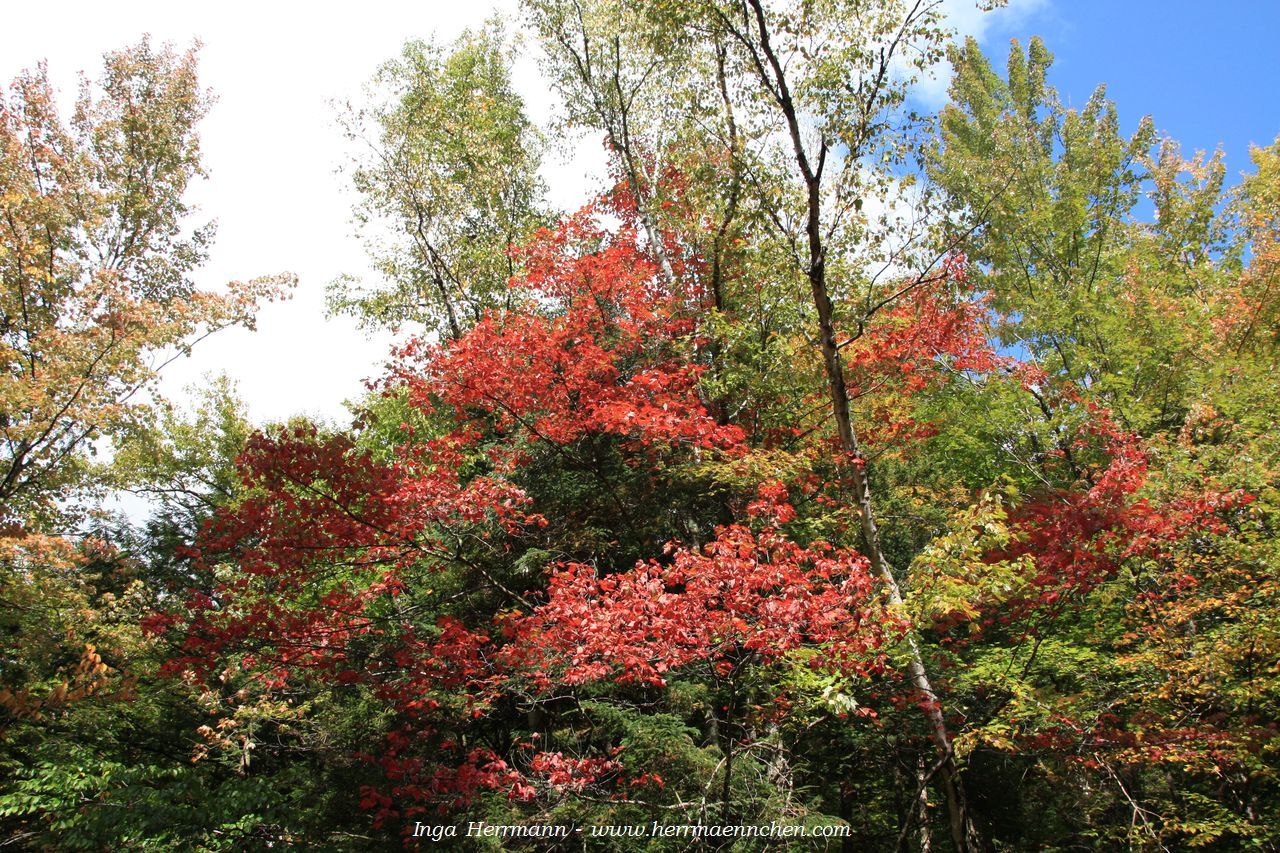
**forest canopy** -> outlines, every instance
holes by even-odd
[[[243,325],[296,284],[286,272],[210,290],[194,283],[215,236],[189,199],[205,176],[198,129],[213,97],[198,81],[198,53],[142,41],[110,54],[72,104],[59,104],[43,65],[15,79],[0,103],[0,847],[40,850],[418,849],[435,842],[414,828],[482,822],[523,832],[466,841],[477,849],[755,850],[758,840],[664,834],[660,828],[785,826],[837,837],[769,850],[1280,850],[1280,285],[1280,141],[1251,150],[1251,170],[1233,186],[1221,154],[1188,156],[1148,118],[1123,129],[1143,105],[1113,104],[1102,86],[1079,108],[1055,91],[1052,52],[1038,37],[1015,42],[1002,69],[926,0],[653,0],[523,0],[518,20],[495,19],[452,40],[408,40],[336,120],[354,153],[344,173],[374,279],[332,270],[328,310],[400,335],[347,422],[251,423],[231,381],[212,380],[185,409],[160,395],[159,371],[214,332]],[[556,210],[542,159],[558,137],[603,144],[608,168],[581,209]],[[522,50],[539,55],[540,84],[563,105],[554,125],[539,126],[513,77]],[[952,73],[945,107],[922,111],[915,87],[941,67]],[[103,499],[126,492],[148,499],[145,520],[110,511]],[[551,834],[604,826],[652,827],[643,839]]]

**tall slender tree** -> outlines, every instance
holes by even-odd
[[[350,177],[358,198],[354,218],[384,283],[368,287],[349,277],[336,278],[328,291],[331,311],[350,313],[372,327],[395,327],[414,322],[454,340],[483,316],[485,309],[511,304],[507,283],[517,271],[509,249],[547,222],[539,169],[543,142],[511,80],[515,49],[501,22],[495,18],[484,29],[466,32],[448,47],[421,41],[407,42],[399,58],[380,67],[368,90],[373,104],[341,113],[343,128],[354,149]]]

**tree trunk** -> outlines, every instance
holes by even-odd
[[[803,141],[800,117],[787,80],[786,72],[772,45],[769,27],[761,0],[746,0],[754,17],[756,33],[753,44],[743,37],[762,81],[785,119],[797,166],[806,188],[806,231],[808,258],[806,273],[818,319],[819,337],[829,389],[829,397],[840,443],[849,464],[866,552],[874,573],[886,589],[891,605],[903,604],[901,590],[881,546],[867,470],[852,423],[847,386],[833,319],[833,310],[826,279],[826,252],[822,229],[821,188],[829,143],[821,141],[814,165]],[[907,634],[909,680],[918,693],[938,755],[938,770],[946,797],[952,841],[959,853],[983,849],[971,819],[963,786],[941,704],[929,678],[914,630]]]
[[[929,825],[928,806],[928,781],[927,770],[923,756],[918,759],[917,778],[919,792],[916,805],[919,825],[919,847],[920,853],[932,853],[932,839]]]
[[[882,549],[867,471],[852,424],[847,387],[834,329],[832,305],[827,291],[821,243],[815,222],[810,221],[811,250],[815,245],[817,257],[810,269],[809,276],[814,303],[818,313],[820,337],[833,413],[841,446],[849,458],[855,499],[857,503],[865,549],[873,571],[886,589],[890,603],[895,606],[904,603],[901,589]],[[955,762],[949,733],[939,699],[929,679],[917,638],[912,630],[907,636],[909,679],[919,695],[941,763],[939,773],[946,796],[953,841],[959,851],[981,850],[970,818],[962,780]],[[816,206],[817,185],[810,189]]]

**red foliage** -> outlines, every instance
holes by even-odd
[[[758,532],[736,523],[719,529],[716,539],[700,550],[669,546],[670,560],[642,562],[628,572],[601,577],[590,565],[568,564],[552,577],[547,602],[518,624],[519,642],[507,652],[510,665],[527,670],[538,689],[605,679],[662,686],[668,672],[698,662],[709,664],[717,674],[728,675],[739,664],[752,661],[767,663],[806,645],[823,649],[823,659],[866,671],[879,665],[873,652],[893,630],[894,620],[876,607],[866,558],[820,541],[804,548],[770,526]]]
[[[523,249],[526,275],[512,286],[519,305],[487,316],[457,341],[441,345],[417,341],[404,347],[385,387],[439,426],[440,433],[423,441],[405,425],[406,444],[378,458],[349,438],[300,429],[255,437],[239,462],[247,497],[221,514],[199,542],[198,562],[233,562],[236,570],[214,589],[190,597],[187,619],[157,618],[148,625],[181,643],[167,671],[212,681],[232,658],[270,694],[305,674],[341,689],[365,689],[395,710],[396,726],[375,759],[387,785],[365,791],[362,801],[379,819],[461,804],[480,791],[502,791],[515,800],[534,796],[533,780],[565,791],[619,776],[613,760],[534,754],[519,771],[512,756],[463,746],[465,733],[514,690],[568,688],[597,679],[660,686],[669,671],[703,665],[720,677],[805,647],[818,651],[815,660],[856,673],[880,668],[877,650],[900,626],[878,604],[864,557],[823,542],[799,545],[779,529],[797,515],[782,483],[761,484],[744,523],[724,525],[705,547],[668,546],[666,555],[610,577],[572,562],[552,576],[545,602],[530,612],[501,614],[491,621],[445,615],[428,628],[394,605],[420,567],[467,566],[460,541],[485,541],[501,553],[544,522],[514,480],[537,447],[555,449],[590,437],[609,437],[638,464],[659,453],[712,452],[736,457],[747,450],[743,430],[717,422],[699,398],[695,319],[705,300],[687,272],[669,281],[639,242],[632,214],[620,195],[610,207],[588,208]],[[892,379],[909,390],[929,387],[948,371],[983,369],[991,357],[978,346],[976,304],[948,302],[939,284],[894,307],[852,352],[861,382]],[[597,224],[601,211],[623,220],[614,234]],[[648,773],[630,784],[661,784]]]
[[[537,441],[564,445],[592,433],[615,435],[638,444],[686,444],[734,451],[740,449],[744,435],[737,427],[718,425],[698,399],[697,386],[700,369],[687,357],[696,311],[702,301],[698,292],[664,280],[653,260],[641,249],[633,225],[609,235],[595,221],[600,212],[590,206],[551,231],[540,232],[525,251],[526,276],[516,284],[531,301],[502,315],[489,314],[460,340],[448,346],[431,346],[416,342],[403,349],[394,380],[408,390],[412,404],[428,411],[442,404],[469,420],[485,416],[500,434],[522,433]]]
[[[291,669],[317,667],[342,672],[346,643],[374,628],[366,610],[374,601],[403,592],[402,568],[418,560],[443,561],[452,556],[441,538],[442,530],[494,525],[509,532],[541,520],[523,509],[528,499],[512,484],[481,476],[463,480],[459,474],[460,455],[449,438],[428,443],[429,452],[406,453],[397,463],[377,463],[345,436],[319,436],[313,428],[300,428],[278,435],[253,437],[239,462],[247,498],[219,516],[205,531],[195,557],[198,563],[234,557],[237,573],[209,594],[195,594],[187,603],[189,614],[181,654],[167,662],[166,671],[208,674],[223,654],[253,640],[255,661],[271,670],[270,682],[283,682]],[[151,621],[157,630],[173,625],[173,618]]]
[[[408,345],[389,384],[408,393],[409,403],[427,412],[446,406],[457,425],[444,436],[399,447],[394,462],[378,462],[346,436],[319,436],[313,428],[253,438],[239,462],[249,498],[219,517],[200,543],[202,555],[235,555],[238,573],[211,596],[194,597],[182,654],[170,662],[169,671],[207,672],[219,655],[253,637],[259,661],[274,666],[272,681],[284,680],[289,670],[303,665],[341,669],[346,642],[372,629],[365,608],[380,597],[400,593],[402,569],[420,560],[448,562],[456,556],[444,542],[469,529],[488,539],[492,527],[507,535],[541,522],[518,487],[500,477],[520,464],[517,430],[527,439],[561,446],[593,433],[613,435],[632,445],[697,446],[740,452],[744,435],[735,427],[718,425],[697,399],[698,369],[688,362],[684,339],[692,333],[691,311],[699,300],[661,278],[630,226],[611,237],[593,221],[599,212],[590,207],[551,231],[541,232],[526,251],[527,277],[517,285],[532,301],[504,314],[490,316],[449,346]],[[496,476],[464,476],[461,472],[494,433],[504,440],[488,451]],[[234,613],[218,605],[214,599],[235,599]]]
[[[619,762],[605,758],[587,758],[583,759],[567,757],[558,752],[542,752],[535,755],[530,762],[531,773],[544,779],[547,784],[559,791],[583,791],[587,786],[597,783],[607,775],[616,774],[621,771],[622,766]]]
[[[902,400],[938,387],[960,372],[984,373],[1009,362],[994,352],[983,323],[988,310],[983,300],[973,298],[966,291],[966,260],[962,254],[949,257],[938,274],[924,279],[879,312],[843,349],[849,396],[854,400],[869,398],[872,415],[864,422],[864,438],[871,443],[899,446],[932,435],[931,425],[917,421],[908,407],[901,406]]]
[[[1172,545],[1199,530],[1216,529],[1220,512],[1252,499],[1241,492],[1221,492],[1209,489],[1156,504],[1137,494],[1147,480],[1150,455],[1141,437],[1118,427],[1104,408],[1090,405],[1090,419],[1082,425],[1072,450],[1082,454],[1101,442],[1104,462],[1096,468],[1084,471],[1085,481],[1077,488],[1060,489],[1019,505],[1010,515],[1015,537],[1009,547],[988,556],[994,561],[1033,555],[1036,575],[1030,581],[1038,593],[1034,598],[1015,603],[1018,614],[1042,606],[1060,610],[1068,596],[1084,594],[1109,578],[1129,559],[1166,557]]]

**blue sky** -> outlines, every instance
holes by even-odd
[[[1212,151],[1220,145],[1225,151],[1229,183],[1237,183],[1241,172],[1252,169],[1248,157],[1249,144],[1268,145],[1280,132],[1280,0],[1221,0],[1211,3],[1189,0],[1055,0],[1028,4],[1016,14],[1006,14],[992,21],[981,41],[997,67],[1003,69],[1010,39],[1040,35],[1056,59],[1049,78],[1066,104],[1081,107],[1099,83],[1106,83],[1108,96],[1116,102],[1123,129],[1132,131],[1144,115],[1151,115],[1160,132],[1181,142],[1185,156],[1197,150]]]

